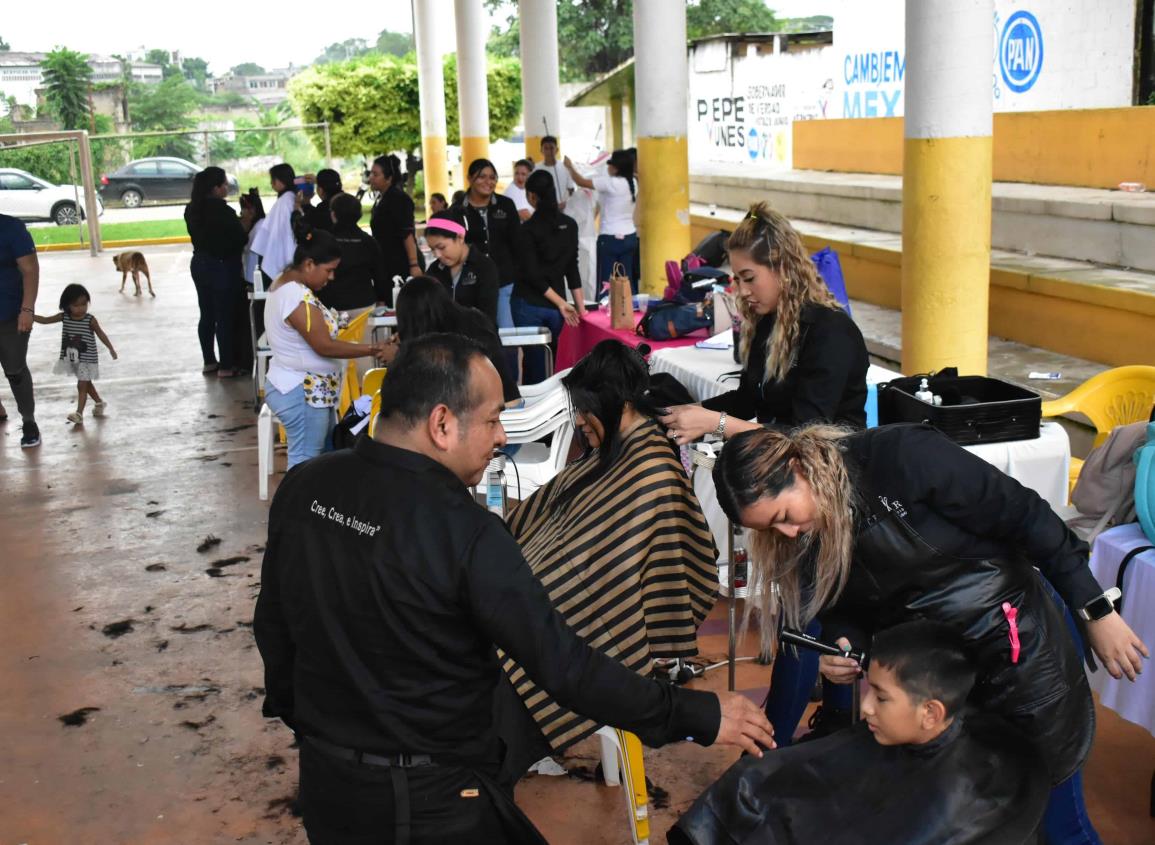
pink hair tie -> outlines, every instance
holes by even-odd
[[[466,236],[466,230],[464,226],[454,221],[442,218],[435,218],[427,221],[426,225],[426,229],[438,229],[462,237]]]

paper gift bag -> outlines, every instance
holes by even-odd
[[[634,321],[633,298],[630,280],[625,274],[623,265],[619,263],[614,263],[609,281],[610,292],[611,325],[613,329],[633,329],[635,325]]]

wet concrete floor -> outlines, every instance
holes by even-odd
[[[197,315],[186,247],[147,248],[157,299],[122,294],[109,256],[43,255],[39,313],[52,314],[65,283],[80,282],[93,294],[92,308],[121,355],[114,363],[102,348],[100,390],[109,405],[108,416],[74,428],[64,420],[75,404],[75,382],[50,372],[59,351],[60,326],[36,326],[30,352],[43,444],[38,450],[20,450],[18,421],[0,424],[0,767],[0,845],[67,843],[305,843],[304,834],[289,809],[296,782],[296,758],[287,729],[260,716],[263,674],[250,629],[266,527],[267,504],[256,499],[256,439],[250,382],[203,377],[195,330]],[[1099,736],[1086,774],[1092,816],[1107,843],[1145,845],[1155,840],[1155,825],[1147,816],[1147,788],[1155,762],[1155,738],[1100,708]],[[553,844],[607,845],[630,842],[623,791],[575,779],[534,777],[518,786],[517,799]],[[647,775],[669,796],[651,808],[651,841],[660,843],[678,814],[737,757],[734,752],[683,745],[646,752]],[[719,604],[700,636],[703,655],[721,658],[726,648],[724,604]],[[748,662],[739,666],[738,688],[762,696],[769,671]],[[590,742],[575,748],[566,765],[593,769],[597,748]],[[721,689],[727,678],[721,669],[698,684]],[[16,409],[4,384],[0,395],[13,418]],[[197,551],[210,534],[221,541]]]

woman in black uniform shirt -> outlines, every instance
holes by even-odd
[[[349,311],[351,319],[359,315],[362,310],[389,302],[391,295],[391,283],[378,245],[373,237],[361,229],[358,224],[363,212],[360,200],[348,193],[339,193],[331,199],[330,226],[341,253],[341,261],[334,272],[332,281],[318,292],[318,297],[326,306],[341,311]]]
[[[680,444],[690,443],[713,431],[725,437],[768,423],[787,428],[821,420],[861,428],[865,426],[866,374],[869,364],[863,335],[823,283],[798,234],[786,219],[763,203],[754,206],[729,239],[730,260],[737,293],[737,306],[743,320],[740,351],[745,364],[738,388],[697,405],[676,406],[662,419],[670,437]]]
[[[426,241],[436,260],[429,266],[427,274],[443,283],[458,304],[477,309],[491,321],[492,325],[497,326],[499,286],[498,269],[494,262],[477,247],[469,243],[467,231],[459,210],[434,213],[426,223]]]
[[[469,188],[459,205],[453,206],[464,215],[464,222],[467,229],[466,242],[491,258],[497,267],[499,282],[499,296],[497,308],[497,326],[504,328],[514,326],[510,308],[510,299],[517,276],[516,256],[520,219],[515,203],[510,199],[495,192],[497,180],[496,167],[487,159],[478,159],[470,163],[467,171]]]

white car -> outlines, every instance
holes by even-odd
[[[54,185],[25,171],[12,168],[0,168],[0,213],[27,220],[50,220],[59,225],[76,225],[83,217],[84,194],[82,186],[64,185]],[[104,205],[97,195],[98,216],[103,213]]]

